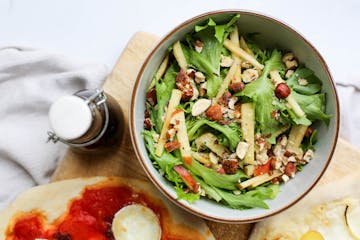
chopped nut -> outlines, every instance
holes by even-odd
[[[235,82],[237,83],[234,83],[229,86],[229,90],[233,92],[234,93],[235,93],[239,92],[243,90],[245,86],[244,83],[240,82]]]
[[[248,143],[244,142],[239,142],[236,149],[236,153],[239,158],[242,159],[244,158],[247,152],[250,145]]]
[[[296,165],[292,162],[288,162],[286,166],[285,167],[285,174],[290,177],[294,177],[295,174],[297,169],[296,170]]]
[[[278,97],[280,99],[284,99],[288,97],[290,95],[291,91],[289,87],[288,87],[286,83],[279,83],[276,87],[274,92],[275,92],[276,97]]]
[[[214,121],[218,121],[222,119],[222,110],[220,105],[216,104],[213,105],[209,108],[207,109],[206,113],[206,117],[210,120]]]
[[[195,49],[198,53],[202,53],[201,52],[203,48],[203,44],[200,40],[196,40],[194,44],[195,45]]]
[[[287,71],[288,69],[292,70],[296,69],[298,67],[298,63],[297,60],[293,59],[295,60],[290,61],[286,61],[285,64]]]
[[[247,69],[252,67],[251,63],[246,61],[245,61],[241,63],[241,67],[244,68],[246,68]]]
[[[283,174],[281,177],[284,183],[288,182],[290,179],[286,174]]]
[[[295,71],[290,69],[286,71],[285,78],[287,79],[291,77],[294,72]]]
[[[176,129],[175,128],[172,128],[168,129],[168,130],[166,134],[166,135],[169,140],[169,141],[173,141],[174,138],[176,134]]]
[[[198,84],[203,83],[205,80],[205,76],[201,71],[200,73],[199,71],[195,73],[195,82]]]
[[[233,64],[234,60],[231,57],[227,56],[221,55],[220,66],[223,67],[229,67]]]
[[[222,166],[225,171],[226,174],[235,174],[237,172],[238,168],[238,161],[235,159],[227,160],[227,159],[222,161]]]
[[[199,92],[199,96],[205,96],[205,95],[207,91],[207,82],[202,83],[200,85]]]
[[[293,53],[291,52],[289,52],[285,54],[284,55],[282,59],[282,60],[285,64],[287,61],[291,61],[295,59],[295,57]]]
[[[259,75],[258,76],[258,71],[254,69],[249,69],[245,70],[242,74],[242,78],[243,82],[248,83],[253,81],[257,79]]]
[[[231,99],[229,101],[228,105],[230,109],[234,110],[235,108],[235,103],[237,102],[238,98],[236,97],[231,97]]]
[[[308,85],[308,81],[306,79],[300,78],[298,80],[299,85],[304,86]]]
[[[191,101],[192,101],[196,100],[199,96],[199,92],[195,83],[193,79],[190,79],[190,84],[193,90],[193,95],[190,100]]]
[[[186,74],[187,74],[189,78],[194,79],[195,77],[196,70],[195,72],[195,70],[190,68],[191,69],[187,69]]]
[[[205,112],[211,105],[211,100],[207,99],[200,99],[196,101],[192,108],[191,112],[193,116],[198,116]]]
[[[153,125],[150,119],[151,118],[145,118],[144,121],[144,129],[149,130],[150,130]]]
[[[146,99],[150,104],[151,105],[155,105],[157,102],[156,89],[154,88],[150,89],[146,94]]]
[[[305,152],[305,153],[303,157],[303,160],[307,162],[308,162],[314,157],[314,153],[313,150],[309,149]]]
[[[314,130],[310,127],[308,127],[305,133],[305,137],[309,138],[309,136],[310,138]]]

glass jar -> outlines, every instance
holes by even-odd
[[[49,140],[55,143],[59,141],[75,149],[88,150],[95,150],[112,148],[120,144],[122,138],[124,122],[123,115],[120,107],[114,98],[102,90],[96,89],[91,90],[85,89],[77,92],[72,95],[62,97],[53,103],[49,112],[49,118],[52,131],[48,131]]]

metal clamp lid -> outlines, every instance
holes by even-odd
[[[55,132],[49,131],[47,132],[48,136],[48,138],[47,142],[52,141],[53,143],[57,143],[58,141],[68,145],[72,147],[80,148],[81,147],[85,147],[93,144],[100,140],[103,136],[104,135],[108,125],[109,121],[109,111],[106,102],[106,95],[105,95],[103,90],[97,89],[95,89],[95,93],[85,100],[85,101],[89,106],[91,108],[93,107],[93,103],[98,109],[102,106],[104,107],[105,113],[105,122],[103,127],[100,133],[93,139],[89,141],[82,143],[72,143],[66,140],[61,138],[54,133]]]

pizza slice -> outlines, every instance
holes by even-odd
[[[214,238],[210,231],[202,220],[183,211],[165,199],[151,184],[139,180],[114,177],[94,177],[61,181],[33,188],[19,195],[16,200],[0,213],[0,239],[9,240],[121,240],[131,239],[172,240],[180,239],[184,240],[197,239],[209,240]]]
[[[360,240],[360,176],[353,175],[316,188],[297,204],[291,208],[277,215],[256,224],[249,239],[250,240],[341,240]]]

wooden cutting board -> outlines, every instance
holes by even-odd
[[[56,181],[71,178],[93,176],[114,176],[131,177],[149,181],[145,173],[142,169],[135,155],[131,142],[128,126],[128,114],[132,87],[138,71],[143,61],[159,37],[148,33],[138,32],[131,39],[118,60],[113,70],[106,80],[103,86],[104,90],[115,98],[119,103],[123,111],[125,118],[124,134],[121,145],[113,148],[111,151],[99,153],[81,153],[69,150],[59,164],[52,177],[52,181]],[[355,148],[345,141],[340,139],[335,154],[335,156],[320,184],[347,175],[360,167],[360,151]],[[240,224],[234,225],[224,224],[207,221],[209,227],[217,239],[226,240],[243,240],[247,239],[253,224]]]

